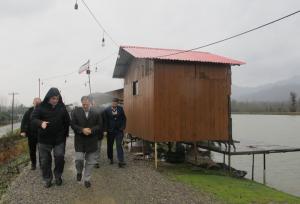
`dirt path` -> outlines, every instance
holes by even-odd
[[[143,204],[152,203],[176,203],[180,204],[185,203],[206,203],[204,204],[212,203],[211,198],[204,194],[198,192],[183,184],[172,181],[167,178],[153,168],[153,164],[143,161],[139,161],[133,160],[132,156],[128,153],[126,154],[127,164],[126,168],[122,169],[117,168],[117,164],[109,165],[106,157],[104,143],[101,154],[101,167],[98,169],[94,169],[91,182],[93,187],[86,189],[82,183],[78,183],[75,179],[74,154],[73,141],[74,137],[70,137],[67,142],[66,159],[66,163],[63,178],[63,185],[59,187],[55,185],[49,189],[44,188],[39,170],[33,171],[26,168],[10,187],[7,193],[2,199],[0,203],[11,204],[66,204],[70,203],[75,204],[108,204],[139,203]]]

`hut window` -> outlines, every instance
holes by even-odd
[[[138,81],[134,81],[133,84],[133,95],[138,95],[139,93]]]

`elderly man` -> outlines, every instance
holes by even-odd
[[[90,100],[88,96],[83,96],[81,99],[82,107],[75,108],[72,113],[71,120],[71,126],[75,133],[75,163],[77,174],[77,181],[81,181],[82,177],[82,173],[84,169],[83,180],[84,178],[84,186],[87,188],[91,187],[91,181],[90,183],[92,168],[97,164],[98,152],[97,153],[98,145],[98,140],[100,135],[102,135],[102,117],[95,110],[91,109],[91,104]]]
[[[29,108],[25,113],[22,119],[21,126],[21,136],[26,137],[28,138],[28,142],[30,158],[31,162],[31,170],[35,170],[36,168],[37,161],[36,160],[36,155],[38,139],[37,137],[38,133],[38,128],[34,127],[31,122],[32,121],[31,118],[33,111],[38,107],[41,102],[41,99],[39,98],[34,98],[33,103],[33,107]]]
[[[33,111],[32,118],[32,122],[38,129],[38,136],[39,150],[41,159],[42,175],[45,182],[45,187],[47,188],[51,187],[52,183],[53,176],[52,169],[52,156],[51,152],[53,151],[55,166],[54,170],[55,182],[58,186],[62,185],[62,177],[65,161],[64,159],[66,139],[69,133],[69,128],[70,118],[59,91],[57,88],[51,88],[46,95],[42,103]]]

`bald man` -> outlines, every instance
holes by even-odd
[[[36,107],[38,107],[41,102],[41,99],[39,98],[34,98],[33,103],[33,107],[29,108],[25,113],[22,120],[21,125],[21,136],[29,138],[28,139],[28,143],[31,162],[31,170],[35,170],[36,168],[37,161],[36,160],[36,153],[38,140],[37,139],[37,133],[38,129],[32,125],[31,118],[32,113]]]

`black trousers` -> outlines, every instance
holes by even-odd
[[[64,158],[65,152],[65,142],[60,143],[62,144],[53,145],[43,144],[39,143],[39,148],[41,159],[42,174],[44,181],[52,181],[53,177],[53,173],[56,179],[61,178],[63,171],[65,162]],[[54,160],[55,166],[54,171],[52,174],[52,155],[51,153],[53,149]]]
[[[37,138],[37,136],[33,136],[29,135],[28,138],[28,142],[29,150],[30,158],[32,166],[36,166],[37,162],[36,154],[38,141]]]
[[[116,140],[117,157],[119,162],[124,162],[124,153],[122,144],[124,135],[125,134],[121,131],[117,131],[119,132],[109,133],[107,136],[107,155],[110,160],[113,160],[113,149],[114,141]]]

